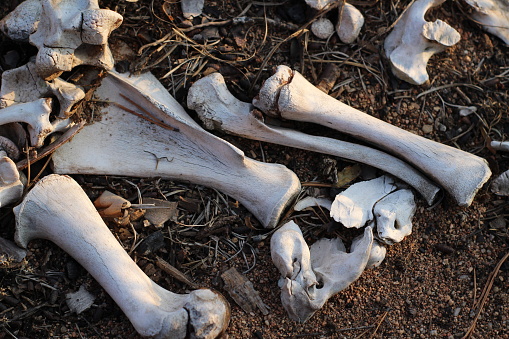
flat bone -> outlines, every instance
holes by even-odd
[[[446,23],[440,20],[428,23],[425,19],[425,14],[430,8],[438,6],[446,0],[417,0],[411,3],[394,27],[393,31],[388,35],[384,43],[384,47],[386,55],[390,62],[394,74],[399,78],[412,84],[420,85],[428,81],[429,77],[426,71],[426,66],[428,61],[432,55],[443,51],[448,47],[452,46],[460,40],[460,34],[453,28]]]
[[[388,245],[391,245],[398,242],[401,242],[404,238],[412,233],[412,219],[416,209],[413,193],[407,189],[401,189],[387,195],[375,204],[373,212],[376,219],[376,226],[378,237],[381,241]]]
[[[477,23],[481,24],[486,31],[498,37],[507,45],[509,45],[509,1],[505,0],[465,0],[465,2],[474,8],[474,13],[471,18]]]
[[[189,90],[187,104],[189,108],[195,110],[207,129],[217,130],[256,140],[263,141],[336,156],[362,163],[378,168],[404,181],[413,187],[431,204],[439,190],[437,186],[412,167],[403,161],[384,152],[365,146],[325,137],[313,136],[297,131],[265,124],[260,114],[254,111],[252,105],[238,100],[227,89],[224,79],[220,73],[213,73],[194,83]]]
[[[444,188],[456,201],[461,206],[469,206],[474,198],[476,193],[489,178],[491,174],[488,164],[484,159],[458,149],[432,141],[401,129],[373,117],[347,105],[333,98],[319,90],[310,83],[299,73],[285,66],[278,66],[275,75],[265,81],[258,97],[253,101],[254,105],[268,114],[274,115],[285,119],[310,122],[320,124],[354,136],[362,140],[372,143],[415,166]]]
[[[200,289],[187,294],[176,294],[164,289],[152,281],[135,263],[124,250],[105,224],[80,186],[71,177],[58,175],[49,175],[40,180],[28,193],[20,205],[15,207],[16,227],[15,242],[25,249],[31,240],[40,238],[50,240],[69,254],[76,260],[93,276],[125,313],[140,335],[158,338],[185,338],[188,334],[193,338],[214,338],[223,332],[227,325],[229,317],[229,308],[223,297],[210,290]]]
[[[120,94],[121,93],[149,111],[159,120],[179,130],[169,130],[130,114],[111,103],[103,112],[102,121],[86,126],[68,143],[60,147],[53,155],[54,171],[62,174],[73,173],[135,176],[136,177],[160,177],[192,182],[215,188],[235,198],[254,214],[265,227],[274,227],[284,209],[300,190],[300,183],[295,174],[282,165],[257,162],[244,156],[243,152],[230,144],[202,129],[169,94],[165,88],[149,73],[139,76],[126,76],[111,74],[105,79],[95,93],[99,100],[106,100],[132,107]]]
[[[360,228],[364,226],[368,223],[374,220],[373,212],[373,208],[378,201],[397,189],[397,187],[393,179],[386,176],[382,176],[371,180],[359,182],[352,185],[344,191],[338,194],[332,204],[330,211],[330,216],[336,221],[341,223],[348,228]]]

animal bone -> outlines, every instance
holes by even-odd
[[[374,268],[379,266],[385,258],[387,250],[385,246],[375,239],[374,238],[368,261],[366,265],[366,269]],[[352,252],[360,245],[363,238],[363,235],[357,237],[352,240],[351,249]],[[372,225],[369,227],[373,227]]]
[[[326,210],[330,210],[332,203],[333,202],[329,199],[325,198],[317,198],[309,196],[299,201],[295,204],[294,209],[296,211],[301,211],[307,208],[312,207],[318,206],[328,209]]]
[[[334,32],[334,26],[330,20],[326,18],[320,18],[313,22],[311,26],[311,30],[313,34],[317,37],[321,39],[326,39],[330,37]]]
[[[2,75],[2,83],[0,91],[0,107],[6,107],[18,103],[27,103],[45,97],[52,95],[56,96],[60,105],[60,111],[59,118],[67,118],[70,114],[71,108],[85,97],[85,92],[82,87],[67,82],[57,77],[51,81],[45,81],[37,75],[35,61],[30,62],[18,68],[6,71]]]
[[[108,174],[142,177],[153,176],[188,181],[216,188],[235,198],[256,216],[265,227],[274,227],[284,209],[300,190],[300,183],[295,174],[282,165],[261,163],[245,157],[242,151],[221,139],[206,132],[188,116],[186,112],[157,80],[154,76],[149,73],[143,75],[130,77],[112,74],[102,81],[102,85],[96,90],[95,95],[101,100],[112,102],[131,104],[125,97],[129,98],[154,116],[157,121],[161,121],[175,128],[169,130],[141,118],[130,115],[116,105],[110,104],[103,113],[103,120],[87,126],[68,143],[57,149],[53,155],[54,169],[55,173]]]
[[[313,136],[300,132],[275,126],[271,126],[264,123],[261,115],[251,104],[239,101],[227,89],[224,79],[219,73],[213,73],[193,83],[188,93],[187,107],[196,111],[207,129],[214,129],[248,138],[332,155],[367,164],[383,170],[406,182],[420,192],[430,205],[433,201],[439,188],[408,164],[384,152],[365,146],[329,138]]]
[[[101,285],[123,311],[140,335],[158,338],[184,338],[189,335],[194,338],[215,338],[226,328],[229,317],[229,308],[227,302],[218,293],[204,289],[196,290],[188,294],[176,294],[164,289],[152,281],[135,263],[124,250],[105,224],[81,187],[71,177],[53,174],[42,178],[28,193],[20,205],[15,207],[16,227],[15,242],[25,249],[31,240],[39,238],[51,241],[68,253],[84,267]]]
[[[341,41],[348,44],[354,42],[356,38],[357,38],[364,23],[364,17],[358,9],[352,5],[348,3],[344,3],[344,5],[339,7],[339,17],[338,22],[336,26],[336,31]]]
[[[404,237],[410,235],[412,231],[412,219],[416,209],[416,205],[414,200],[413,193],[407,189],[401,189],[389,194],[376,203],[373,212],[376,218],[377,231],[379,239],[386,244],[389,245],[402,241]]]
[[[290,221],[277,230],[272,236],[270,244],[272,261],[279,271],[281,275],[279,282],[280,287],[286,285],[290,286],[281,295],[281,299],[284,307],[288,310],[286,306],[290,307],[292,297],[295,293],[294,290],[305,293],[310,299],[314,299],[315,287],[317,283],[317,279],[311,267],[310,256],[310,252],[299,226],[292,221]]]
[[[257,98],[252,101],[254,105],[270,115],[292,120],[311,122],[323,125],[354,136],[360,139],[374,144],[411,164],[429,176],[451,194],[459,205],[470,205],[476,193],[488,179],[491,173],[487,163],[484,159],[458,149],[453,148],[416,135],[396,127],[355,109],[325,94],[311,84],[299,73],[285,66],[278,66],[275,74],[265,81]]]
[[[336,196],[332,204],[330,211],[330,216],[336,221],[341,223],[348,228],[359,228],[364,226],[373,220],[373,206],[381,199],[398,188],[393,180],[385,175],[372,180],[359,182],[354,184],[344,191]]]
[[[507,141],[497,141],[493,140],[490,144],[491,147],[496,150],[499,151],[509,152],[509,142]]]
[[[17,202],[22,197],[24,189],[24,185],[22,181],[22,176],[18,170],[16,164],[12,159],[16,159],[19,154],[17,146],[9,139],[0,135],[0,208]]]
[[[502,196],[509,196],[509,170],[507,170],[494,179],[491,185],[491,190],[494,194]]]
[[[107,43],[110,33],[122,23],[122,17],[118,13],[105,9],[99,9],[98,0],[42,0],[38,1],[30,1],[26,4],[18,7],[0,22],[0,27],[4,33],[13,39],[26,40],[28,35],[31,44],[39,49],[36,59],[37,72],[44,80],[51,80],[57,77],[65,71],[70,71],[73,67],[84,64],[111,69],[113,65],[113,59]]]
[[[493,34],[498,37],[507,45],[509,45],[509,1],[505,0],[464,0],[467,4],[474,8],[474,13],[471,18],[477,23],[480,23],[486,31]]]
[[[200,16],[202,12],[204,5],[204,0],[182,0],[181,5],[182,11],[185,18],[189,19]]]
[[[426,82],[429,78],[426,69],[427,62],[433,54],[441,52],[457,43],[460,39],[459,33],[453,28],[443,21],[439,20],[432,22],[427,22],[424,17],[426,13],[430,8],[438,6],[446,0],[417,0],[408,7],[384,42],[384,48],[387,57],[390,61],[393,72],[397,77],[412,84],[420,85]]]
[[[127,200],[109,191],[104,191],[93,203],[101,217],[106,218],[116,218],[124,216],[125,209],[130,207],[131,203]]]

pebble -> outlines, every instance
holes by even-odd
[[[423,125],[422,128],[423,133],[428,134],[432,133],[433,131],[433,125]]]
[[[460,314],[461,310],[461,308],[459,307],[454,309],[454,314],[453,312],[454,317],[456,317]]]

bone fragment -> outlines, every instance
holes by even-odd
[[[462,206],[470,205],[476,193],[488,179],[491,174],[488,164],[484,159],[458,149],[432,141],[401,129],[366,114],[340,102],[317,89],[299,73],[285,66],[279,66],[274,76],[266,80],[257,98],[253,101],[254,105],[269,114],[291,120],[304,121],[320,124],[354,136],[360,139],[374,144],[407,162],[419,169],[440,185]]]
[[[193,84],[189,90],[187,104],[189,109],[195,109],[207,129],[214,129],[248,138],[332,155],[367,164],[373,166],[391,174],[406,182],[419,191],[428,203],[432,203],[439,189],[428,179],[415,169],[399,159],[381,151],[365,146],[329,138],[314,136],[292,130],[265,124],[260,113],[254,110],[252,105],[238,100],[229,92],[222,76],[218,73],[212,73]],[[277,93],[277,89],[266,94],[272,95]]]
[[[376,227],[379,239],[387,245],[391,245],[401,241],[412,232],[412,219],[416,210],[416,206],[412,192],[407,189],[401,189],[387,195],[375,204],[374,209],[374,214],[376,218]]]
[[[16,165],[12,159],[7,156],[5,151],[0,151],[0,207],[4,207],[15,203],[19,201],[23,194],[24,190],[24,184],[22,180],[22,176],[18,170]]]
[[[282,165],[261,163],[245,157],[243,152],[226,142],[204,131],[169,94],[165,88],[150,73],[130,77],[112,74],[103,80],[101,87],[94,94],[101,100],[106,100],[128,106],[142,114],[142,110],[131,104],[134,102],[174,129],[167,129],[128,113],[112,103],[104,109],[102,121],[85,127],[68,143],[59,148],[53,155],[55,173],[110,174],[142,177],[153,176],[193,182],[215,188],[235,198],[254,214],[265,227],[274,227],[283,211],[299,191],[300,184],[295,174]],[[131,102],[127,101],[124,97],[130,98]]]
[[[336,221],[341,223],[348,228],[361,228],[374,219],[373,212],[373,208],[378,201],[393,191],[398,189],[393,179],[386,176],[382,176],[372,180],[359,182],[354,184],[344,191],[336,196],[331,206],[330,215]]]
[[[26,257],[27,251],[21,248],[11,241],[0,237],[0,267],[4,268],[13,266],[14,263],[18,263],[22,261]]]
[[[374,239],[371,249],[368,261],[366,265],[366,269],[374,268],[379,266],[383,261],[385,259],[387,250],[385,246],[378,241],[379,240]],[[351,249],[352,252],[355,251],[356,247],[362,243],[363,235],[357,237],[352,240]],[[369,226],[372,227],[374,226]]]
[[[355,7],[348,3],[344,3],[344,5],[339,7],[338,22],[336,26],[336,31],[339,37],[342,42],[348,44],[354,42],[359,35],[362,27],[364,23],[364,18],[360,11]]]
[[[126,211],[124,210],[131,206],[131,203],[127,200],[109,191],[104,191],[93,203],[97,209],[99,214],[104,218],[116,218],[124,216]]]
[[[509,152],[509,141],[491,141],[490,145],[491,145],[492,148],[498,151]]]
[[[28,193],[20,205],[15,207],[16,226],[15,241],[25,249],[32,239],[40,238],[50,240],[67,252],[85,268],[101,285],[126,314],[137,331],[143,336],[158,338],[185,338],[187,334],[193,338],[214,338],[221,334],[227,325],[229,317],[229,308],[223,297],[213,291],[204,289],[196,290],[188,294],[176,294],[164,289],[149,279],[124,250],[109,230],[80,186],[70,177],[58,175],[49,175],[40,180]]]
[[[507,170],[494,179],[491,185],[491,190],[494,194],[502,196],[509,196],[509,170]]]
[[[498,37],[507,45],[509,45],[509,1],[505,0],[464,0],[467,4],[474,8],[474,13],[472,18],[475,22],[481,24],[486,31]]]
[[[307,208],[312,207],[319,206],[329,210],[331,209],[332,202],[330,199],[326,198],[317,198],[309,196],[299,201],[295,204],[294,209],[296,211],[301,211]]]
[[[441,52],[457,43],[460,39],[459,33],[453,28],[446,23],[438,19],[432,23],[425,20],[425,14],[430,8],[438,6],[446,0],[417,0],[408,7],[384,42],[384,47],[386,55],[390,62],[394,74],[399,78],[412,84],[420,85],[426,82],[429,78],[426,69],[427,62],[433,54]]]
[[[28,37],[30,42],[39,49],[36,59],[37,73],[46,80],[51,80],[57,77],[65,71],[70,71],[73,67],[84,64],[111,69],[113,65],[113,59],[107,43],[108,38],[112,30],[116,29],[122,22],[122,18],[118,13],[105,9],[99,9],[98,0],[77,0],[73,1],[51,0],[43,0],[35,1],[29,0],[19,6],[8,16],[0,22],[0,29],[11,38],[25,41]]]
[[[189,19],[200,16],[202,12],[204,5],[204,0],[182,0],[181,5],[182,11],[185,18]]]
[[[72,313],[73,312],[79,314],[91,307],[96,297],[88,291],[86,289],[85,285],[81,285],[78,291],[71,293],[66,294],[66,303]]]
[[[313,22],[311,26],[311,30],[314,35],[320,39],[326,39],[330,37],[334,32],[334,26],[330,20],[326,18],[320,18]]]

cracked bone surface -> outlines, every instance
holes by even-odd
[[[291,202],[300,190],[300,183],[296,175],[283,165],[263,163],[247,158],[241,150],[204,130],[188,116],[186,112],[153,75],[147,73],[140,76],[110,75],[102,81],[102,85],[94,93],[98,99],[119,103],[133,108],[133,101],[155,116],[156,120],[164,122],[175,129],[170,130],[128,113],[114,104],[107,105],[102,114],[103,120],[84,127],[71,141],[57,149],[53,155],[54,172],[62,174],[98,174],[121,175],[140,177],[160,177],[191,182],[215,188],[238,200],[266,227],[274,227],[287,204]]]
[[[404,237],[410,235],[412,231],[412,219],[416,209],[413,193],[407,189],[401,189],[387,195],[375,204],[373,212],[376,218],[377,232],[379,239],[386,244],[390,245],[402,241]]]
[[[438,19],[432,23],[425,20],[425,14],[430,8],[438,6],[446,0],[416,0],[406,10],[385,40],[384,47],[386,55],[390,62],[394,74],[399,78],[412,84],[420,85],[426,82],[429,78],[426,69],[427,62],[433,54],[441,52],[457,43],[460,39],[460,34],[453,28],[446,23]]]
[[[253,106],[249,103],[243,102],[235,98],[227,89],[224,79],[220,73],[213,73],[194,83],[189,90],[187,104],[189,108],[195,110],[207,129],[217,130],[247,138],[262,141],[328,154],[363,163],[380,169],[404,181],[413,187],[431,204],[439,190],[437,186],[412,167],[403,161],[384,152],[365,146],[330,138],[309,135],[298,131],[265,124],[260,114],[253,110]]]
[[[93,276],[125,313],[140,335],[158,338],[184,338],[189,335],[193,338],[215,338],[225,329],[229,320],[229,306],[222,296],[210,290],[200,289],[187,294],[176,294],[164,289],[155,283],[136,265],[110,231],[81,187],[71,177],[53,174],[43,178],[32,188],[21,203],[14,208],[16,223],[15,242],[25,249],[31,240],[40,238],[52,241],[75,259]]]
[[[99,8],[98,0],[28,0],[26,4],[23,3],[0,22],[0,27],[5,34],[14,40],[28,40],[39,49],[36,59],[36,69],[38,74],[46,80],[51,80],[57,77],[65,71],[70,71],[73,67],[84,64],[110,69],[113,67],[113,60],[107,41],[110,33],[122,23],[122,16],[114,11]]]
[[[477,23],[481,24],[486,31],[498,37],[507,45],[509,45],[509,0],[466,0],[464,1],[474,9],[474,13],[471,18]]]
[[[338,22],[336,26],[336,31],[340,39],[344,43],[350,43],[354,42],[359,35],[362,27],[364,23],[364,18],[360,11],[355,7],[348,3],[344,3],[344,5],[339,7],[339,16]]]
[[[374,219],[373,212],[373,208],[378,201],[397,189],[396,184],[392,178],[386,176],[382,176],[371,180],[359,182],[350,186],[350,187],[336,196],[332,204],[330,211],[330,215],[335,221],[339,222],[348,228],[361,228]]]
[[[308,249],[299,226],[290,221],[275,232],[271,241],[271,255],[282,276],[281,297],[282,303],[290,318],[296,321],[305,322],[326,303],[329,298],[343,290],[360,277],[368,262],[373,242],[373,233],[371,227],[366,227],[363,235],[354,248],[349,254],[340,238],[318,240]],[[321,286],[315,287],[316,280]]]
[[[489,178],[491,173],[486,160],[466,152],[419,136],[389,124],[349,106],[325,94],[310,83],[299,73],[286,66],[278,66],[275,74],[265,81],[257,98],[253,101],[254,105],[268,114],[286,119],[316,123],[356,137],[377,146],[409,163],[427,175],[446,190],[455,200],[459,205],[466,206],[470,205],[474,198],[476,193]]]

